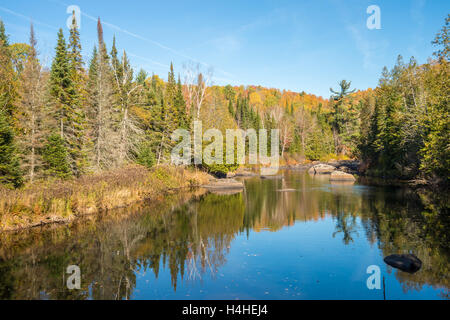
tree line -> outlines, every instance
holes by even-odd
[[[449,66],[448,31],[450,17],[433,42],[438,48],[435,58],[420,66],[414,58],[405,64],[400,56],[392,70],[384,69],[377,88],[360,91],[352,90],[350,81],[342,80],[337,90],[330,88],[331,96],[327,99],[302,92],[296,92],[252,86],[212,86],[211,72],[201,72],[199,66],[187,65],[182,80],[180,75],[176,76],[172,63],[166,81],[141,69],[136,75],[125,51],[119,52],[114,38],[109,51],[105,42],[100,18],[97,25],[98,41],[86,66],[81,54],[80,34],[74,17],[67,42],[62,28],[58,32],[54,58],[49,69],[39,62],[36,35],[31,24],[29,44],[10,44],[4,25],[0,19],[0,166],[0,183],[10,187],[17,187],[37,179],[53,177],[65,179],[116,168],[135,162],[148,167],[170,162],[170,152],[174,144],[170,134],[177,128],[191,129],[193,120],[202,120],[204,129],[217,128],[223,132],[227,129],[280,129],[280,154],[284,159],[309,160],[328,160],[342,157],[359,158],[366,174],[378,176],[411,179],[426,178],[448,183],[449,169]],[[225,172],[234,170],[236,166],[203,166],[211,172]]]

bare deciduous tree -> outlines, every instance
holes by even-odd
[[[210,67],[206,72],[202,73],[200,66],[201,65],[190,62],[184,65],[184,69],[185,93],[188,112],[191,111],[194,115],[195,119],[199,119],[202,105],[206,97],[207,89],[212,83],[212,79],[213,71]],[[193,108],[193,110],[189,109]]]

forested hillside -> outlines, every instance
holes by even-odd
[[[6,30],[0,20],[0,182],[13,189],[45,177],[65,179],[122,167],[130,163],[137,163],[147,167],[170,162],[170,152],[175,143],[171,141],[171,133],[178,128],[191,129],[193,120],[202,120],[204,129],[217,128],[222,131],[234,128],[276,128],[280,130],[280,152],[282,157],[289,160],[323,160],[343,158],[360,158],[365,173],[388,178],[417,179],[422,178],[448,183],[450,165],[449,146],[449,54],[448,33],[449,19],[433,41],[438,50],[428,63],[420,65],[412,58],[406,64],[400,56],[392,70],[384,69],[377,88],[360,91],[353,89],[350,81],[342,80],[327,99],[303,92],[299,93],[253,86],[241,87],[211,85],[211,76],[194,67],[176,73],[172,65],[165,81],[158,75],[132,69],[125,50],[120,49],[114,38],[109,46],[104,38],[100,18],[97,25],[98,43],[92,50],[90,61],[82,61],[80,35],[75,23],[67,36],[61,29],[57,35],[57,43],[51,67],[46,69],[39,60],[38,39],[31,24],[29,44],[10,43]],[[205,166],[212,171],[228,171],[231,167],[212,168]]]

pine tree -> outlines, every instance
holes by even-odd
[[[339,84],[340,90],[336,91],[330,88],[332,95],[330,99],[333,111],[332,114],[332,124],[333,132],[335,143],[335,149],[337,153],[346,153],[346,149],[348,149],[349,137],[354,130],[356,130],[356,127],[350,125],[349,122],[350,114],[349,110],[352,104],[347,97],[351,94],[355,92],[355,90],[350,90],[351,85],[351,81],[342,80]]]
[[[189,129],[191,125],[190,122],[190,118],[188,114],[187,113],[186,103],[184,98],[182,86],[180,76],[178,76],[177,87],[176,95],[175,98],[175,102],[174,102],[178,116],[178,121],[180,129],[181,128]]]
[[[156,161],[155,156],[152,150],[152,147],[150,142],[145,142],[140,145],[136,160],[137,163],[146,167],[149,168],[153,167]]]
[[[9,44],[3,23],[0,19],[0,108],[0,183],[4,184],[10,187],[19,187],[23,183],[18,156],[18,151],[15,144],[15,132],[13,124],[16,110],[17,88],[17,84],[15,80],[15,76],[9,51]]]
[[[80,39],[80,35],[77,24],[75,16],[75,12],[73,12],[72,25],[70,29],[69,46],[69,59],[71,67],[75,70],[75,75],[82,76],[84,72],[83,61],[81,52],[82,50]]]
[[[72,82],[74,87],[74,91],[71,98],[72,102],[73,115],[72,116],[72,138],[69,142],[70,146],[69,151],[72,162],[72,168],[75,174],[78,176],[86,172],[88,165],[88,157],[87,153],[90,142],[87,135],[87,122],[85,106],[86,102],[85,81],[85,73],[81,51],[81,47],[79,31],[76,22],[75,13],[73,13],[72,26],[70,30],[69,47],[68,54],[71,77]]]
[[[65,179],[71,177],[71,172],[70,165],[68,159],[68,153],[66,148],[65,143],[61,136],[57,134],[53,134],[48,137],[47,143],[44,145],[43,152],[44,168],[46,175],[51,176],[55,176],[59,178]]]
[[[9,42],[8,37],[6,33],[5,27],[3,22],[0,18],[0,46],[4,46],[7,47],[9,46]]]
[[[22,173],[20,169],[20,166],[17,149],[14,142],[14,131],[9,119],[9,115],[3,111],[0,111],[0,183],[5,185],[9,187],[13,187],[15,188],[19,187],[23,184]]]
[[[13,121],[14,112],[16,107],[15,102],[17,98],[17,87],[16,78],[12,62],[10,53],[9,48],[8,36],[6,34],[4,26],[2,21],[0,19],[0,89],[0,111],[3,111],[8,117],[9,121]]]
[[[79,176],[82,173],[86,164],[86,156],[83,149],[84,145],[84,139],[85,119],[81,96],[80,92],[82,85],[81,75],[77,69],[82,67],[78,58],[81,54],[78,52],[79,44],[79,40],[77,37],[76,24],[72,27],[71,37],[71,41],[72,46],[71,51],[68,50],[62,29],[59,30],[55,57],[52,64],[50,76],[50,93],[52,97],[53,109],[57,127],[61,138],[64,142],[69,155],[69,161],[72,172]]]
[[[71,102],[74,92],[74,87],[71,75],[70,64],[65,39],[61,28],[58,33],[58,38],[55,57],[51,66],[50,81],[50,93],[53,99],[54,107],[55,117],[61,138],[65,141],[70,127],[71,120],[71,116],[73,112]]]

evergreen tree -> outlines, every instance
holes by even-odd
[[[71,172],[70,165],[68,159],[68,153],[64,141],[59,134],[53,134],[48,137],[47,143],[44,145],[43,152],[44,168],[46,175],[51,176],[55,176],[59,178],[65,179],[71,177]]]
[[[333,112],[332,113],[332,125],[335,144],[335,149],[337,153],[346,153],[346,148],[351,140],[352,135],[357,128],[355,121],[358,117],[354,114],[352,120],[350,120],[352,112],[353,114],[352,103],[348,98],[349,95],[355,92],[355,90],[350,90],[351,83],[343,79],[339,84],[340,90],[336,91],[330,88],[332,95],[330,100]]]
[[[10,122],[8,114],[3,111],[0,111],[0,183],[5,185],[9,187],[13,187],[15,188],[19,187],[23,184],[22,173],[20,169],[20,166],[17,149],[14,142],[14,131]]]
[[[152,150],[152,147],[150,142],[144,142],[146,143],[142,143],[140,147],[137,155],[136,160],[137,163],[146,167],[149,168],[153,167],[156,161],[155,156]]]
[[[0,46],[4,46],[7,47],[9,46],[9,42],[8,37],[6,33],[5,27],[3,22],[0,18]]]
[[[65,40],[62,29],[60,29],[58,33],[58,37],[55,56],[51,67],[50,80],[50,93],[53,99],[54,107],[55,117],[61,138],[65,141],[69,134],[69,130],[71,125],[71,117],[73,114],[72,103],[72,99],[75,93],[75,90],[72,78],[70,63]]]
[[[71,97],[73,114],[72,117],[72,138],[67,141],[70,144],[69,149],[70,157],[72,161],[72,169],[77,176],[78,176],[86,172],[88,165],[88,150],[90,142],[87,135],[87,122],[85,106],[86,104],[85,77],[85,73],[81,51],[82,50],[80,40],[79,30],[76,22],[75,13],[73,13],[72,24],[70,31],[69,45],[68,54],[71,78],[73,84],[74,90]]]
[[[16,77],[13,66],[10,52],[9,47],[8,37],[6,34],[4,26],[2,21],[0,19],[0,89],[0,111],[3,111],[8,117],[8,121],[13,121],[13,118],[16,107],[15,103],[17,98],[17,88]]]
[[[178,123],[180,128],[182,128],[189,129],[191,125],[190,122],[190,118],[188,114],[187,115],[186,103],[184,98],[182,86],[180,76],[178,77],[176,93],[174,102],[178,116]]]

